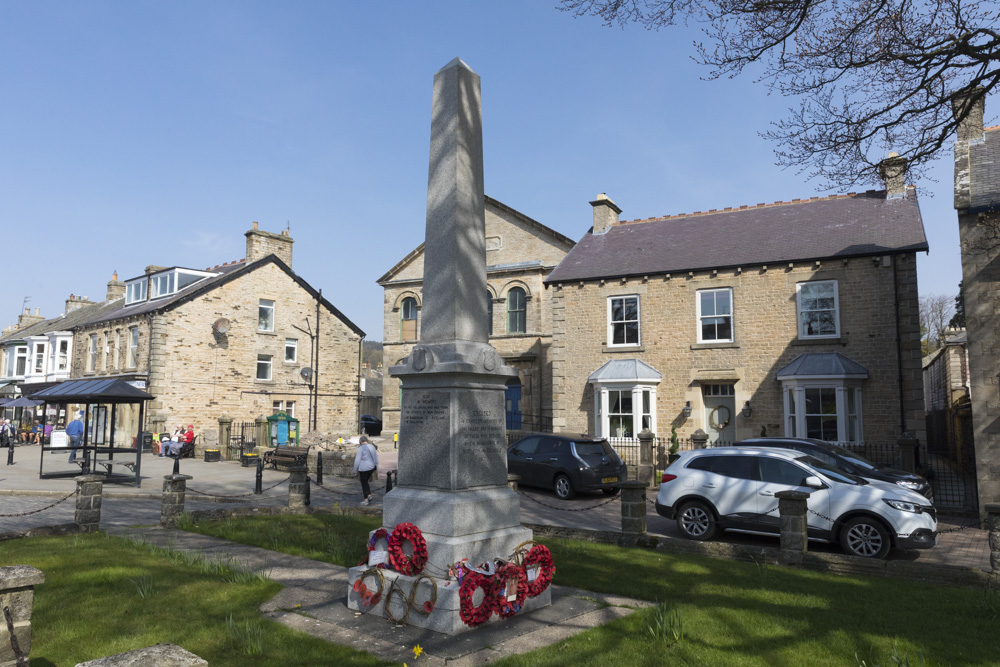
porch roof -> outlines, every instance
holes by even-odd
[[[779,381],[793,379],[851,378],[868,379],[869,373],[865,367],[838,352],[829,353],[804,353],[776,373]]]
[[[607,362],[591,374],[588,379],[588,383],[598,383],[614,381],[636,381],[659,382],[662,378],[662,374],[647,364],[638,359],[621,359],[611,360]]]

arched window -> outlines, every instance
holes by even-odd
[[[509,290],[507,297],[507,333],[522,333],[526,332],[526,305],[525,290],[519,287],[515,287]]]
[[[491,293],[487,290],[486,296],[487,312],[488,334],[492,336],[493,334],[493,298]]]
[[[418,312],[416,299],[412,297],[406,297],[401,304],[401,317],[400,336],[401,340],[415,340],[417,337],[417,312]]]

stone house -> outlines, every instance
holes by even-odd
[[[548,291],[544,289],[543,280],[574,245],[571,239],[496,200],[485,196],[485,210],[487,281],[487,310],[490,321],[490,341],[508,365],[517,370],[517,376],[508,383],[506,399],[509,430],[552,428],[551,365],[552,318]],[[384,329],[383,356],[386,367],[400,363],[418,340],[421,320],[424,247],[422,243],[377,280],[384,290]],[[399,427],[400,397],[398,380],[385,378],[382,399],[383,434],[396,433]]]
[[[983,120],[985,103],[980,90],[954,104],[956,117],[966,116],[959,124],[955,146],[954,206],[957,212],[962,258],[963,286],[968,344],[969,389],[971,404],[979,505],[1000,502],[1000,404],[1000,263],[1000,132],[1000,126],[985,128]]]
[[[180,267],[149,266],[143,275],[123,281],[122,297],[101,309],[73,330],[72,378],[112,377],[132,382],[157,397],[147,405],[147,429],[171,432],[177,424],[194,424],[196,433],[203,433],[199,447],[216,439],[218,418],[225,414],[239,423],[282,410],[299,419],[303,432],[318,430],[339,434],[357,433],[360,347],[364,333],[292,269],[292,238],[285,232],[278,234],[261,231],[256,224],[246,234],[246,259],[203,270]]]
[[[941,340],[941,347],[923,358],[923,369],[928,445],[954,462],[974,461],[970,396],[969,389],[968,341],[967,332],[963,330],[952,330]]]
[[[915,191],[905,186],[898,161],[883,165],[888,190],[779,202],[620,222],[620,208],[603,194],[593,201],[593,226],[546,280],[553,320],[552,364],[554,428],[633,439],[645,428],[667,438],[673,425],[682,439],[701,428],[713,442],[728,442],[763,434],[814,437],[837,442],[895,445],[903,431],[923,440],[924,422],[916,264],[916,252],[928,250]]]

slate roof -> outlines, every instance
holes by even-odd
[[[619,222],[603,234],[587,233],[547,278],[546,283],[736,267],[929,250],[915,191],[910,187],[904,197],[887,200],[884,191],[822,197],[631,221]]]
[[[589,376],[588,382],[623,380],[662,380],[662,374],[639,359],[615,359],[607,362]]]
[[[68,313],[62,314],[56,317],[37,322],[25,328],[12,331],[0,337],[0,345],[34,335],[40,335],[55,331],[68,331],[94,317],[100,310],[124,303],[124,299],[119,303],[115,301],[108,303],[86,304]]]
[[[969,153],[971,208],[988,207],[1000,204],[1000,158],[1000,126],[985,128],[983,142],[970,142]]]
[[[825,377],[858,377],[866,379],[869,377],[868,369],[838,352],[829,353],[805,353],[800,355],[790,363],[776,373],[777,380],[796,378]]]

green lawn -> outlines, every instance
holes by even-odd
[[[557,567],[554,583],[663,603],[669,609],[677,609],[683,628],[683,638],[672,646],[650,637],[647,628],[654,623],[656,609],[646,609],[625,619],[586,632],[548,648],[503,660],[499,665],[768,665],[896,666],[893,651],[912,665],[1000,665],[1000,594],[891,579],[845,576],[562,540],[549,540]],[[192,526],[192,530],[343,565],[354,565],[363,558],[366,532],[379,524],[376,518],[308,515],[229,520]]]
[[[36,589],[30,658],[33,667],[56,665],[60,667],[163,642],[175,643],[206,659],[212,666],[371,665],[386,664],[365,653],[324,642],[261,617],[257,608],[281,589],[279,585],[244,569],[208,566],[195,555],[171,553],[128,540],[98,534],[56,538],[34,538],[0,543],[0,565],[29,564],[45,572],[46,582]]]

